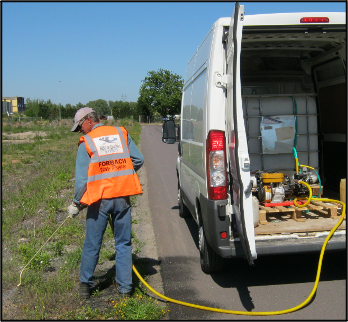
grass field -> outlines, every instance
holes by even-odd
[[[128,300],[120,301],[110,292],[107,296],[100,286],[94,289],[92,301],[81,301],[78,297],[75,289],[78,282],[80,260],[84,238],[85,209],[76,219],[68,219],[36,256],[32,259],[37,251],[67,217],[66,207],[72,202],[74,186],[75,161],[80,133],[71,133],[72,120],[51,121],[46,121],[8,124],[3,121],[2,134],[2,267],[2,286],[3,298],[11,297],[11,306],[3,305],[3,318],[7,319],[42,320],[46,319],[65,320],[93,319],[98,320],[106,319],[123,320],[157,320],[165,317],[168,308],[157,303],[155,299],[145,295],[144,288],[134,276],[133,280],[135,287],[135,295]],[[104,237],[103,244],[100,254],[99,264],[110,263],[115,257],[111,228],[108,227]],[[124,125],[137,145],[140,141],[141,125],[130,120],[119,120],[116,125]],[[114,283],[114,270],[100,274],[100,280],[106,281],[110,284]],[[142,244],[133,231],[134,256]],[[17,288],[21,270],[25,267],[21,279],[21,285]],[[133,204],[136,197],[132,197]],[[24,267],[31,260],[30,265]]]

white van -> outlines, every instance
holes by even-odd
[[[163,123],[163,142],[170,143],[178,142],[179,154],[177,162],[179,212],[181,217],[192,215],[199,227],[199,245],[202,270],[208,274],[222,269],[223,258],[245,257],[251,265],[258,255],[320,251],[325,238],[337,222],[341,210],[339,204],[312,200],[307,204],[310,193],[316,197],[340,199],[340,181],[346,178],[346,110],[346,14],[330,12],[291,13],[244,15],[244,7],[237,3],[232,18],[222,18],[216,21],[187,65],[183,91],[179,134],[175,137],[175,125],[173,119]],[[346,225],[345,220],[328,243],[327,250],[337,250],[346,248]]]

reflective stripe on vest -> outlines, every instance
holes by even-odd
[[[127,132],[123,127],[99,126],[86,135],[80,138],[79,144],[85,142],[87,151],[91,158],[88,170],[87,189],[81,200],[82,203],[90,204],[102,199],[107,199],[138,194],[143,192],[137,175],[134,171],[128,148]]]

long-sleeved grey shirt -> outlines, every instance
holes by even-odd
[[[75,186],[73,202],[80,205],[80,201],[87,188],[88,169],[90,162],[90,157],[87,152],[86,147],[83,141],[79,146],[77,154],[76,162],[75,181]],[[143,156],[129,135],[128,136],[128,146],[131,160],[132,160],[134,170],[137,171],[140,169],[144,162]],[[103,126],[103,124],[99,123],[92,128],[92,130],[99,126]]]

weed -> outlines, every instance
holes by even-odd
[[[56,140],[60,139],[62,135],[58,133],[50,133],[47,137],[47,139],[51,139]]]
[[[42,281],[42,275],[41,273],[36,271],[29,270],[27,271],[26,271],[22,278],[22,284],[25,285],[40,285],[40,284]]]
[[[23,244],[18,247],[20,252],[22,256],[22,261],[23,265],[26,265],[31,260],[30,264],[26,267],[29,269],[33,269],[37,271],[47,269],[50,265],[50,255],[44,252],[37,254],[34,259],[33,257],[36,252],[34,248],[30,245]]]
[[[78,248],[68,253],[66,257],[65,265],[65,269],[69,270],[73,270],[79,267],[81,259],[82,253],[82,248]]]
[[[59,242],[55,242],[47,246],[47,249],[53,251],[53,256],[55,257],[62,256],[63,252],[63,248],[64,244],[62,241],[57,241]]]
[[[71,178],[71,174],[66,172],[61,172],[61,173],[57,175],[57,179],[63,182],[69,181]]]
[[[130,196],[130,202],[132,207],[135,207],[136,201],[136,196]]]
[[[102,313],[100,309],[93,309],[89,306],[85,307],[83,306],[82,308],[75,311],[76,312],[70,311],[62,314],[60,317],[61,320],[100,320],[103,316],[104,318],[102,319],[106,319],[110,317],[109,316],[107,317],[103,314]]]
[[[25,164],[30,164],[31,162],[31,158],[28,156],[24,157],[21,159],[21,161],[24,165]]]
[[[113,232],[111,227],[109,226],[111,225],[108,225],[104,234],[104,238],[108,239],[113,238]]]
[[[66,241],[66,243],[75,243],[78,241],[82,242],[83,237],[81,224],[80,226],[77,221],[71,221],[70,220],[69,225],[62,226],[62,228],[58,231],[57,232],[57,237],[61,240]]]
[[[145,297],[140,294],[138,294],[133,297],[128,299],[118,301],[114,301],[114,306],[115,312],[119,319],[124,320],[157,320],[165,316],[166,312],[166,308],[158,304],[160,303],[154,299],[149,297]]]
[[[142,243],[136,236],[135,232],[133,230],[131,231],[132,237],[133,253],[133,258],[134,258],[140,253],[142,246],[146,243]]]
[[[100,297],[101,295],[101,293],[98,287],[92,294],[93,297]]]
[[[102,247],[100,251],[99,262],[101,264],[103,260],[114,260],[115,258],[115,252],[114,250],[112,251],[104,247]]]
[[[63,207],[63,200],[62,198],[58,198],[50,197],[46,202],[47,208],[49,212],[51,212],[55,213]]]

